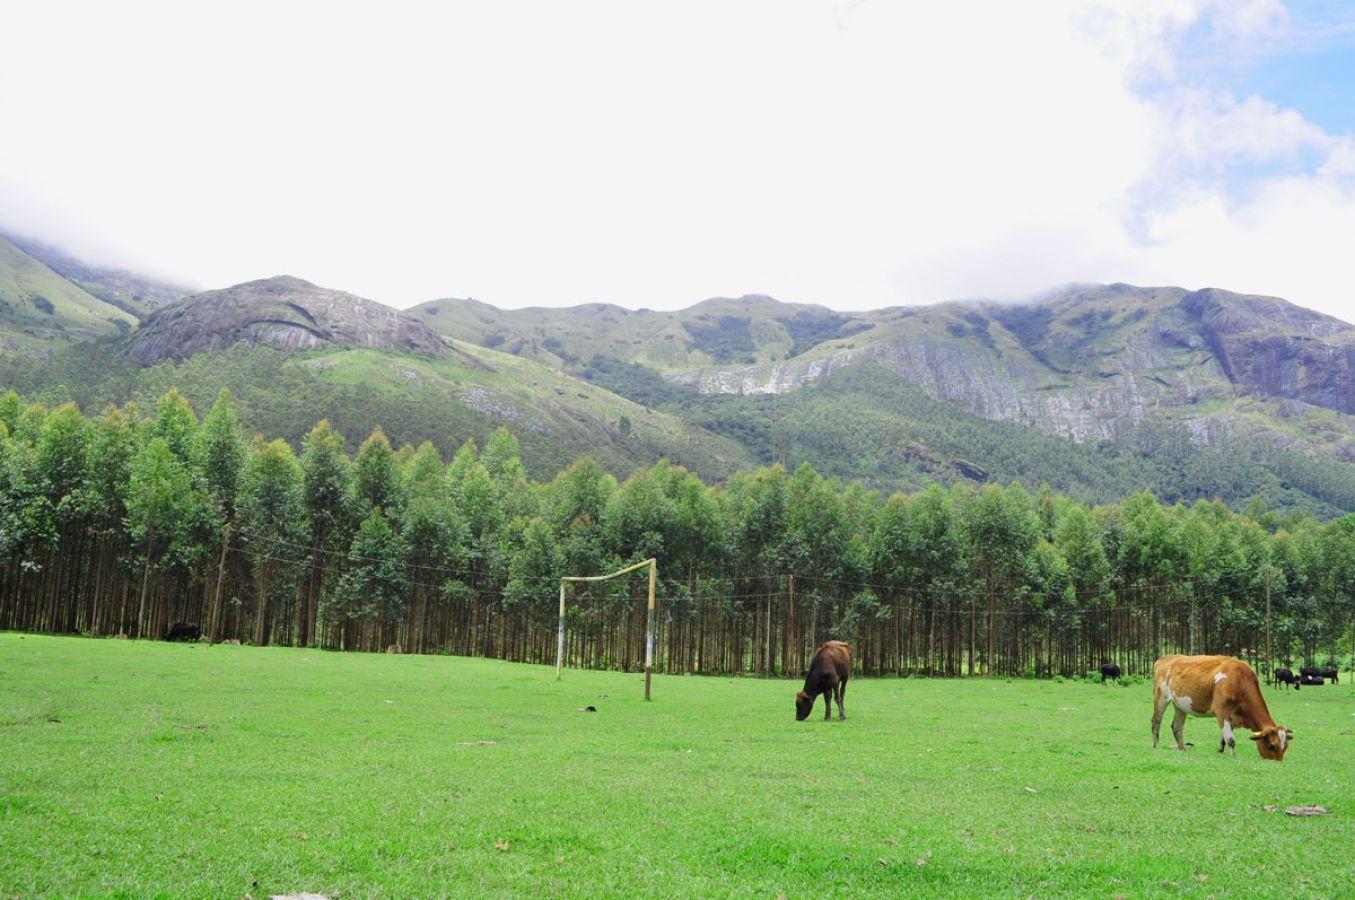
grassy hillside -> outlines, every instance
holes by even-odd
[[[235,392],[247,427],[297,443],[318,419],[326,418],[355,444],[379,424],[396,444],[431,440],[446,454],[470,437],[482,444],[494,430],[505,425],[520,439],[525,463],[536,477],[548,477],[579,456],[591,453],[609,470],[621,475],[664,456],[714,480],[755,464],[752,454],[732,440],[712,434],[664,412],[647,409],[595,385],[565,376],[532,361],[459,343],[442,359],[364,348],[334,348],[298,353],[244,344],[143,368],[125,355],[122,341],[107,341],[72,347],[40,365],[16,354],[0,355],[0,385],[49,402],[73,400],[89,411],[108,403],[132,400],[146,406],[175,386],[184,392],[200,413],[208,408],[221,387]]]
[[[41,352],[71,341],[130,331],[137,321],[133,315],[93,296],[0,236],[0,347],[25,352]]]
[[[1349,685],[1269,693],[1270,711],[1297,735],[1283,763],[1266,762],[1241,738],[1235,759],[1212,752],[1219,732],[1211,719],[1187,724],[1188,752],[1149,745],[1150,686],[967,679],[852,679],[845,701],[847,721],[793,721],[794,681],[656,676],[650,704],[636,675],[571,670],[557,683],[552,668],[456,657],[364,654],[0,634],[0,671],[19,673],[0,697],[0,894],[20,896],[265,896],[307,891],[333,896],[1061,896],[1213,896],[1244,880],[1248,894],[1340,896],[1349,890],[1355,745],[1349,738]],[[1297,819],[1282,810],[1322,804],[1332,815]]]
[[[190,289],[153,278],[125,269],[88,263],[59,248],[45,242],[19,235],[0,233],[0,238],[6,238],[25,253],[46,265],[64,278],[82,288],[92,295],[141,319],[155,309],[192,293]]]

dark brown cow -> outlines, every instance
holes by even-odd
[[[820,645],[812,658],[803,690],[796,694],[796,721],[804,721],[811,713],[818,695],[823,694],[825,701],[825,720],[831,720],[832,700],[836,699],[840,720],[846,719],[843,703],[845,687],[850,675],[851,653],[849,645],[841,641],[829,640]]]
[[[1182,736],[1187,715],[1200,717],[1213,716],[1218,720],[1221,730],[1219,753],[1228,747],[1235,756],[1234,726],[1250,729],[1261,757],[1278,761],[1283,759],[1294,732],[1276,724],[1269,713],[1255,673],[1245,662],[1231,657],[1170,655],[1160,658],[1154,665],[1154,709],[1152,720],[1153,747],[1157,746],[1162,715],[1168,705],[1175,705],[1172,731],[1179,749],[1187,749]]]

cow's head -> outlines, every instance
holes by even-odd
[[[1252,734],[1251,739],[1256,742],[1261,758],[1278,761],[1282,761],[1286,751],[1293,738],[1293,731],[1279,726],[1270,726],[1262,731]]]
[[[814,706],[814,699],[803,691],[799,691],[796,695],[795,701],[796,709],[796,717],[797,721],[802,721],[808,718]]]

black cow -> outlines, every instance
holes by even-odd
[[[1325,682],[1324,678],[1314,675],[1306,674],[1300,676],[1299,685],[1304,686],[1322,686]]]
[[[825,701],[825,720],[831,720],[832,700],[836,699],[840,720],[846,720],[843,701],[850,672],[851,654],[849,645],[840,641],[827,641],[818,647],[811,661],[803,690],[796,694],[796,719],[803,722],[811,713],[818,695],[823,694]]]
[[[1100,667],[1101,683],[1104,684],[1109,679],[1119,679],[1122,675],[1122,670],[1116,663],[1105,663]]]
[[[165,641],[198,641],[201,637],[201,627],[196,623],[179,622],[174,624],[164,636]]]
[[[1300,672],[1300,676],[1311,676],[1331,680],[1333,684],[1339,684],[1339,672],[1338,667],[1301,667]]]
[[[1275,683],[1287,686],[1293,685],[1297,688],[1299,679],[1289,668],[1280,668],[1275,670],[1274,677]]]

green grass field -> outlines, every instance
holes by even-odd
[[[1263,762],[1244,738],[1236,759],[1218,755],[1213,721],[1190,720],[1188,753],[1149,747],[1150,687],[1064,683],[861,679],[847,689],[848,722],[793,721],[793,682],[656,676],[653,703],[643,702],[641,676],[571,671],[557,684],[552,669],[465,658],[370,655],[2,634],[0,638],[0,895],[237,897],[312,890],[335,897],[463,895],[809,896],[818,894],[1089,895],[1349,895],[1355,879],[1355,692],[1347,685],[1268,695],[1273,714],[1297,736],[1284,764]],[[1330,815],[1295,819],[1283,808],[1321,803]]]

